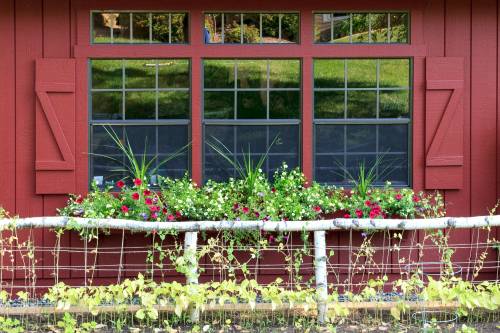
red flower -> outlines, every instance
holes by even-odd
[[[276,191],[275,187],[274,189],[273,187],[271,190],[272,193],[275,193]]]
[[[125,186],[125,183],[121,180],[119,180],[116,184],[117,187],[121,189]]]
[[[316,206],[312,209],[314,209],[314,211],[318,213],[321,212],[321,207],[320,206]]]
[[[355,213],[358,218],[362,218],[363,217],[363,213],[361,209],[356,209]]]
[[[83,202],[83,198],[80,194],[77,198],[76,196],[75,202],[78,204],[81,204]]]
[[[370,207],[372,203],[368,200],[366,200],[365,203],[365,205],[369,207],[369,205]]]
[[[255,212],[254,215],[255,213],[256,218],[259,218],[260,214],[259,212]]]
[[[160,210],[161,209],[157,206],[150,206],[149,209],[151,212],[156,212]]]
[[[138,193],[136,192],[132,194],[132,199],[135,200],[139,200],[139,196],[140,197]]]
[[[143,191],[144,196],[150,196],[151,195],[151,191],[147,189]]]
[[[272,243],[274,240],[274,238],[271,234],[269,237],[269,243]]]
[[[176,211],[176,213],[175,213],[177,218],[183,217],[182,216],[182,215],[180,211]]]
[[[172,221],[176,219],[175,218],[171,213],[170,215],[168,215],[167,219],[168,217],[168,221]]]
[[[248,207],[244,207],[242,210],[244,214],[247,214],[249,212],[249,208]]]
[[[369,215],[371,219],[375,218],[379,215],[378,214],[376,211],[372,210],[373,211],[370,211]]]
[[[163,214],[166,214],[168,212],[166,208],[163,208],[162,210]]]
[[[157,218],[157,214],[156,213],[152,213],[151,215],[151,219],[156,220]]]
[[[413,202],[417,203],[421,200],[420,199],[417,195],[413,195],[413,199],[412,197]]]
[[[344,216],[344,218],[349,218],[352,216],[350,214],[346,213]]]
[[[402,199],[402,195],[399,193],[395,195],[395,199],[398,201],[400,201]]]
[[[140,186],[142,184],[142,180],[138,178],[136,178],[135,180],[134,178],[134,183],[136,186]]]
[[[145,200],[145,204],[149,206],[153,204],[153,202],[151,198],[146,198]]]
[[[125,205],[124,204],[121,208],[121,210],[123,213],[127,213],[129,212],[129,208]]]
[[[237,203],[236,202],[233,206],[233,210],[238,210],[239,208],[239,204]]]

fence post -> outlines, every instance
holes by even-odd
[[[186,232],[184,242],[184,256],[187,264],[186,279],[187,285],[198,285],[198,274],[197,249],[197,232]],[[196,323],[199,321],[199,310],[194,306],[190,306],[189,311],[190,318],[191,322]]]
[[[318,321],[320,324],[324,324],[326,320],[327,304],[328,291],[327,278],[327,263],[326,248],[325,231],[315,231],[314,234],[315,267],[315,274],[317,295],[318,313]]]

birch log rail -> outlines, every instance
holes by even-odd
[[[46,228],[64,228],[68,227],[81,228],[115,229],[139,232],[147,232],[165,230],[175,230],[181,232],[212,231],[225,230],[261,230],[269,232],[315,231],[354,230],[427,230],[431,229],[496,227],[500,226],[500,215],[492,216],[460,217],[450,217],[426,219],[361,219],[343,218],[322,220],[300,221],[199,221],[173,222],[149,222],[120,219],[99,219],[68,217],[59,216],[53,217],[9,218],[0,219],[0,229],[14,228],[19,229]]]

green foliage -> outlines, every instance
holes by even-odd
[[[2,317],[0,317],[0,332],[7,333],[21,333],[25,331],[21,324],[21,323],[18,319],[7,317],[8,318]]]

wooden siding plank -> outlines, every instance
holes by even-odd
[[[14,0],[6,0],[0,2],[0,37],[3,50],[0,54],[0,71],[2,74],[2,80],[0,80],[0,117],[0,133],[2,133],[2,140],[0,140],[0,189],[0,207],[3,207],[9,211],[15,212],[15,140],[15,55],[15,30],[14,11],[15,7]]]
[[[495,205],[497,198],[496,187],[491,185],[496,184],[496,157],[498,153],[496,145],[496,134],[497,80],[496,76],[497,70],[496,56],[497,30],[497,0],[473,0],[472,5],[472,33],[471,66],[471,170],[471,214],[487,214],[487,209]]]

